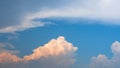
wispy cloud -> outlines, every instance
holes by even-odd
[[[99,23],[106,24],[113,24],[120,25],[119,20],[120,22],[119,18],[120,20],[120,8],[118,6],[120,1],[118,0],[99,0],[101,1],[93,0],[84,0],[86,1],[79,0],[75,0],[75,1],[68,5],[65,5],[63,8],[63,6],[60,8],[43,8],[39,11],[33,12],[35,13],[31,13],[26,17],[33,20],[36,19],[40,19],[51,18],[55,17],[60,18],[62,17],[67,18],[81,18],[95,20],[101,20],[106,22],[101,22]]]
[[[98,22],[101,24],[116,25],[120,25],[119,20],[120,22],[120,10],[119,3],[120,1],[118,0],[99,0],[101,1],[95,0],[83,0],[85,1],[81,0],[69,1],[66,0],[66,3],[61,5],[62,4],[59,4],[55,6],[57,7],[52,8],[54,7],[48,7],[48,4],[45,9],[45,6],[41,7],[38,7],[36,11],[32,12],[28,12],[26,13],[28,14],[24,13],[25,15],[22,16],[21,23],[20,23],[17,25],[10,26],[4,27],[3,26],[0,30],[0,33],[9,33],[19,31],[21,31],[35,27],[37,27],[44,26],[45,24],[44,22],[38,21],[34,21],[34,19],[43,19],[55,17],[59,18],[63,17],[70,18],[81,18],[95,20],[105,21],[103,22]],[[59,3],[64,3],[62,2],[61,2]],[[59,5],[59,8],[58,6]]]
[[[46,23],[38,22],[32,21],[32,19],[27,19],[25,18],[22,23],[18,24],[19,25],[10,26],[3,28],[0,29],[0,33],[13,33],[17,31],[24,31],[24,30],[36,27],[44,26]]]
[[[18,53],[20,52],[16,50],[12,50],[15,48],[14,47],[12,44],[4,42],[0,42],[0,53],[4,52],[8,52],[14,54]]]

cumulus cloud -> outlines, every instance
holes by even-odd
[[[20,60],[17,56],[12,54],[8,52],[4,52],[0,53],[0,65],[1,63],[5,63],[18,62]]]
[[[113,43],[111,47],[113,55],[114,56],[110,59],[108,59],[110,58],[105,55],[103,55],[101,54],[96,57],[93,57],[92,60],[90,64],[90,68],[120,68],[120,42],[117,41]]]
[[[66,41],[64,37],[61,36],[56,39],[53,39],[49,42],[43,46],[41,46],[33,50],[33,53],[29,55],[25,55],[23,58],[17,57],[17,55],[12,54],[8,52],[4,52],[0,53],[0,67],[3,68],[20,68],[18,67],[23,68],[35,68],[33,67],[40,68],[38,67],[45,68],[50,68],[48,67],[55,68],[70,68],[71,65],[74,64],[75,60],[75,52],[77,51],[77,47],[75,47],[70,43]]]

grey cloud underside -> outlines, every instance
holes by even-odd
[[[70,58],[62,55],[61,54],[61,58],[60,56],[53,57],[55,56],[47,56],[50,58],[44,58],[44,57],[40,59],[35,60],[23,63],[24,62],[12,63],[6,63],[8,64],[2,63],[0,64],[0,68],[41,68],[39,67],[44,68],[50,68],[48,67],[53,68],[72,68],[70,66],[73,64],[69,64],[69,61],[71,61],[67,58]],[[67,60],[65,60],[66,58]],[[66,61],[66,63],[64,62]]]

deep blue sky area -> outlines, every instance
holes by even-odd
[[[47,68],[52,64],[54,65],[50,68],[56,68],[60,66],[67,65],[71,67],[71,68],[120,68],[120,57],[120,6],[120,1],[118,0],[0,0],[0,65],[2,65],[3,61],[5,62],[3,68],[7,68],[10,66],[6,67],[4,67],[8,65],[7,64],[12,66],[10,68],[16,68],[11,64],[5,63],[8,62],[15,64],[14,63],[18,62],[18,65],[14,65],[19,67],[19,62],[23,64],[23,68],[27,68],[26,66],[27,65],[32,67],[27,67],[29,68],[34,67],[34,65],[38,65],[38,68]],[[52,45],[48,46],[49,50],[48,49],[44,49],[44,45],[48,43],[51,39],[56,39],[60,37],[58,36],[64,36],[57,40],[57,45],[64,45],[60,47],[59,46],[58,51],[53,49]],[[73,46],[69,46],[69,43],[65,48],[64,43],[62,43],[58,44],[58,42],[61,40],[65,42],[67,41],[73,44]],[[59,53],[59,49],[64,50],[62,51],[66,53],[64,56],[63,53]],[[22,62],[21,62],[20,58],[21,59],[28,62],[26,65]],[[64,59],[72,61],[67,63],[69,64],[63,64],[65,63]],[[78,49],[74,54],[74,50],[75,52],[74,46],[79,48]],[[69,51],[67,51],[69,47],[74,48]],[[50,50],[54,50],[50,53],[46,53],[47,51],[52,51]],[[38,51],[33,51],[39,47]],[[58,53],[57,58],[53,58],[56,57],[56,56],[57,51]],[[36,64],[36,62],[41,62],[39,63],[41,64]],[[62,67],[60,68],[66,68],[66,66]],[[57,62],[61,60],[61,63]],[[34,63],[32,66],[30,63]],[[89,64],[93,66],[89,67]],[[66,40],[62,39],[65,37]],[[29,57],[25,58],[23,58],[27,56]],[[43,49],[40,48],[43,46]],[[45,63],[42,61],[45,60]],[[51,61],[55,61],[56,62],[51,62]],[[70,66],[73,64],[73,67]],[[75,64],[74,60],[76,60]],[[56,64],[59,63],[58,65]]]
[[[48,25],[44,27],[40,27],[27,30],[22,32],[17,32],[19,33],[18,35],[18,39],[17,39],[10,41],[9,42],[13,44],[17,50],[19,50],[21,53],[18,55],[22,56],[26,54],[30,54],[34,48],[37,48],[38,46],[42,46],[51,40],[51,39],[56,38],[59,36],[63,36],[65,37],[67,41],[71,42],[74,46],[77,46],[79,50],[78,49],[77,53],[80,57],[87,58],[85,59],[90,60],[90,57],[94,56],[92,55],[97,56],[99,53],[104,54],[111,56],[112,56],[111,50],[111,46],[113,42],[118,41],[120,41],[120,36],[119,38],[120,31],[120,27],[115,26],[111,26],[96,24],[72,24],[60,23],[60,21],[57,25],[57,23],[52,25]],[[4,34],[3,36],[5,37]],[[1,40],[3,40],[2,38]]]

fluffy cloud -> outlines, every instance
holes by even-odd
[[[7,52],[3,52],[1,53],[0,54],[0,65],[1,63],[5,63],[18,62],[20,60],[17,56]]]
[[[33,67],[40,68],[38,67],[45,68],[50,68],[48,67],[55,68],[70,68],[71,65],[74,64],[75,60],[75,53],[77,49],[77,47],[75,47],[70,43],[65,40],[64,37],[61,36],[56,39],[53,39],[49,42],[43,46],[37,47],[39,48],[34,49],[32,54],[24,56],[23,58],[17,57],[17,56],[13,54],[8,52],[4,52],[0,53],[0,67],[3,68],[20,68],[18,67],[23,68],[35,68]]]
[[[93,57],[91,63],[90,64],[90,68],[120,68],[120,43],[117,41],[113,43],[111,47],[113,53],[113,57],[110,59],[106,56],[101,54],[96,57]]]

